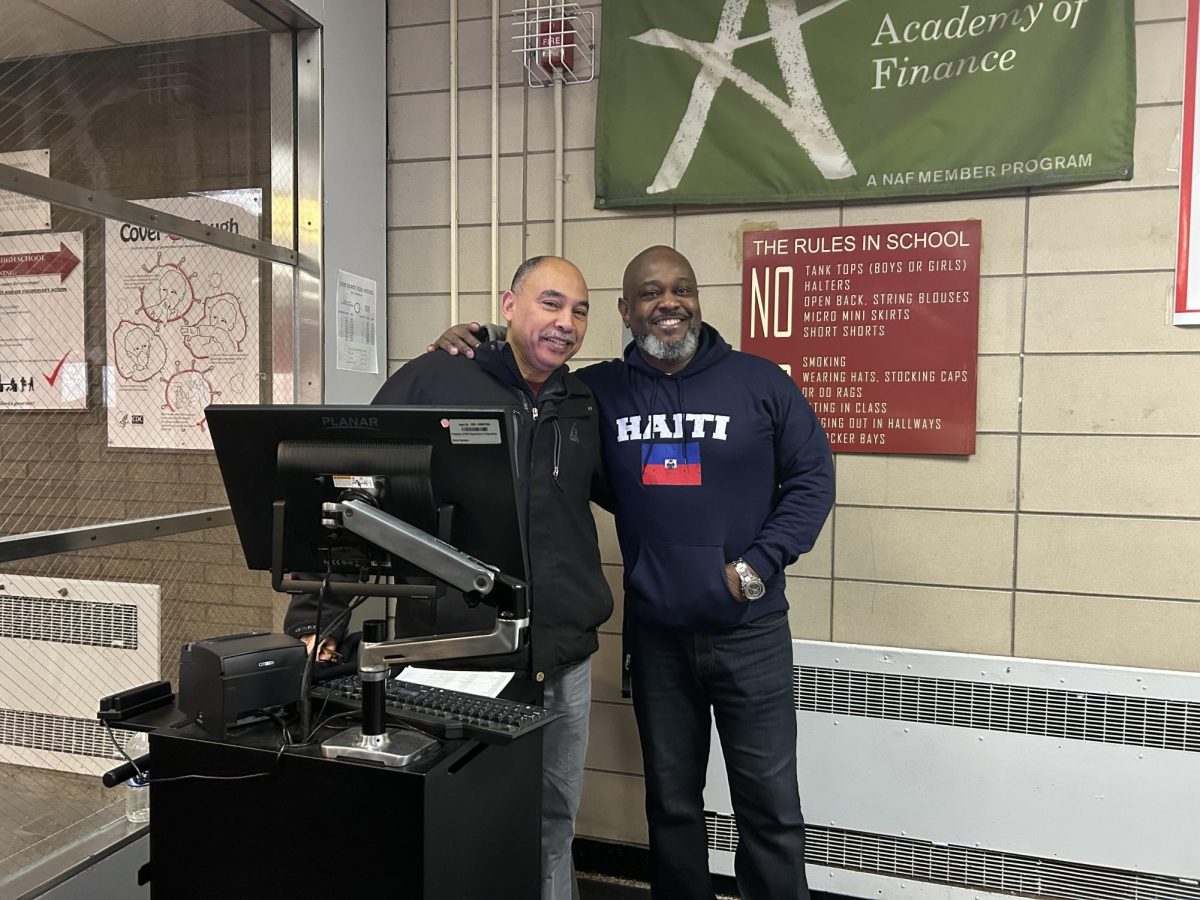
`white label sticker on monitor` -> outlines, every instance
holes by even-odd
[[[373,476],[353,475],[331,475],[335,487],[341,489],[375,489],[375,481]]]
[[[499,444],[501,440],[499,425],[499,421],[488,419],[483,420],[473,419],[449,419],[449,428],[452,444]]]

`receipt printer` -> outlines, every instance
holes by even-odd
[[[265,718],[264,710],[287,706],[298,702],[303,669],[307,655],[302,641],[288,635],[273,633],[252,632],[206,639],[187,644],[182,648],[179,680],[178,707],[216,738],[224,740],[228,727]]]

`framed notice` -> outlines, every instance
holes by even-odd
[[[978,220],[960,221],[754,232],[744,235],[743,262],[742,350],[776,361],[793,377],[821,420],[835,452],[971,455],[975,451],[979,280],[981,227]]]
[[[1195,279],[1200,277],[1200,239],[1194,240],[1200,207],[1193,204],[1193,190],[1196,164],[1199,156],[1197,143],[1200,137],[1196,129],[1198,32],[1200,25],[1200,0],[1188,0],[1187,10],[1183,118],[1181,133],[1181,154],[1178,239],[1175,296],[1173,323],[1177,325],[1200,325],[1200,284],[1192,284]]]
[[[50,203],[24,194],[0,190],[0,232],[31,232],[48,230],[51,226]],[[49,176],[50,162],[50,149],[37,149],[0,153],[0,163],[42,176]]]
[[[82,232],[0,236],[0,410],[46,410],[85,409],[87,398],[87,367],[84,339],[84,244]]]

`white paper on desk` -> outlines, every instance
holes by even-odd
[[[419,684],[447,689],[480,696],[497,697],[513,676],[513,672],[483,671],[464,671],[429,669],[410,666],[400,672],[396,679]]]

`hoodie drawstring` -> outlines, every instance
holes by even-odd
[[[646,419],[647,425],[650,435],[649,443],[643,443],[642,478],[643,486],[645,482],[645,473],[649,465],[649,461],[653,453],[653,448],[658,439],[653,428],[653,417],[661,378],[654,378],[649,410]],[[671,378],[675,388],[677,402],[676,406],[682,419],[686,412],[682,388],[682,379],[676,378]],[[681,426],[681,432],[678,439],[681,443],[684,465],[689,464],[688,449],[686,426]]]
[[[684,420],[683,417],[686,412],[683,396],[681,379],[674,379],[677,397],[677,407],[681,415],[680,438],[684,464],[687,465],[691,462],[688,458],[688,447],[686,429],[686,425],[682,424]]]
[[[650,459],[653,454],[653,449],[656,439],[652,425],[652,419],[659,389],[660,378],[653,378],[652,383],[653,388],[646,420],[650,437],[649,443],[642,443],[642,460],[641,483],[645,486],[645,475]]]

